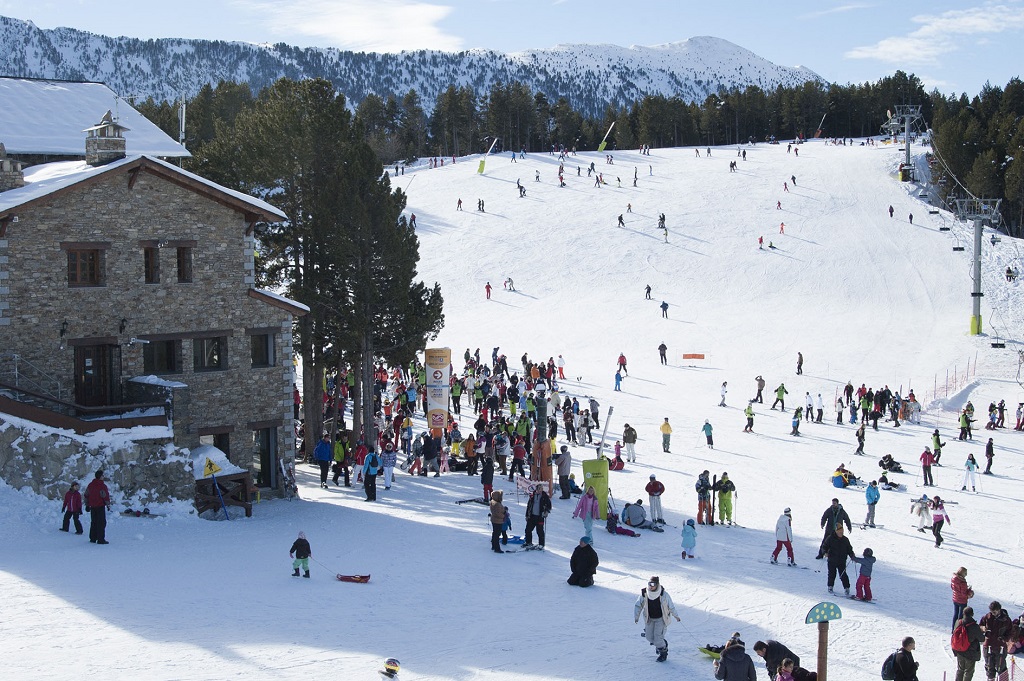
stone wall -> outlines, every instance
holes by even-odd
[[[92,436],[69,436],[0,415],[0,477],[14,488],[28,488],[51,499],[61,499],[73,481],[79,481],[83,491],[98,469],[104,469],[115,504],[139,508],[151,504],[182,500],[190,502],[194,499],[195,487],[190,458],[185,451],[175,447],[169,440],[129,441],[123,438],[113,439],[103,432]]]
[[[254,427],[276,426],[278,458],[291,459],[294,455],[291,389],[294,378],[290,313],[248,296],[252,283],[252,240],[242,214],[230,206],[143,170],[131,181],[131,163],[18,212],[20,222],[10,224],[0,252],[8,261],[0,266],[0,303],[9,305],[0,311],[0,347],[17,353],[68,388],[74,386],[75,342],[101,337],[120,346],[120,370],[123,380],[144,375],[144,345],[130,342],[132,338],[179,336],[181,372],[160,376],[189,386],[175,395],[175,445],[191,448],[199,444],[201,432],[228,431],[231,462],[255,471]],[[105,284],[97,287],[69,287],[64,242],[104,243]],[[216,331],[227,337],[227,369],[196,373],[193,364],[193,338]],[[252,368],[250,334],[255,330],[274,335],[274,366]],[[143,243],[159,248],[160,282],[146,284]],[[192,282],[179,284],[175,262],[179,245],[192,247]],[[63,348],[59,331],[66,320],[68,329]]]

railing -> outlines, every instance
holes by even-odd
[[[0,381],[0,411],[52,427],[69,429],[81,434],[98,431],[149,425],[168,426],[170,422],[170,402],[141,403],[90,407],[69,402],[31,391]]]
[[[10,381],[17,388],[26,387],[36,392],[58,400],[64,399],[63,389],[59,381],[47,375],[40,369],[16,353],[0,353],[0,380]],[[10,368],[4,369],[4,364],[10,362]],[[34,377],[29,374],[34,372]]]

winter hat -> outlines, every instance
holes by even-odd
[[[660,585],[660,580],[658,576],[651,576],[649,580],[649,584]]]
[[[873,550],[870,548],[865,548],[863,552],[863,553],[865,557],[869,557],[873,556]]]
[[[101,469],[95,473],[95,478],[98,479],[102,479],[104,475],[104,471]]]
[[[581,537],[580,541],[589,545],[593,544],[593,539],[587,536],[582,536],[584,537]]]
[[[302,531],[301,530],[298,534],[298,537],[301,539],[306,539],[306,536],[304,532]]]
[[[727,472],[723,472],[722,477],[721,475],[722,479],[724,479],[728,478],[728,474]]]
[[[655,474],[651,474],[650,477],[651,480],[655,480],[656,479],[656,475]]]
[[[686,524],[691,527],[695,526],[695,522],[694,519],[690,518],[692,519],[688,519]]]
[[[790,515],[791,513],[791,509],[790,507],[786,507],[783,512],[786,515]]]
[[[709,420],[707,418],[704,423],[707,424],[709,424]]]

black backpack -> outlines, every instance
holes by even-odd
[[[881,678],[885,681],[893,681],[895,677],[895,672],[894,668],[895,664],[895,658],[900,650],[898,649],[890,654],[884,661],[881,670]]]

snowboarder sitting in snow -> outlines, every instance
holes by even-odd
[[[607,513],[606,528],[609,533],[623,535],[633,537],[638,537],[641,535],[632,530],[620,527],[618,524],[618,514],[616,514],[609,509]]]
[[[895,461],[891,454],[887,454],[882,457],[878,463],[878,465],[888,472],[898,473],[902,473],[903,470],[899,462]]]
[[[569,489],[571,494],[582,494],[583,490],[576,484],[575,479],[575,474],[570,474],[569,479]]]
[[[898,490],[902,489],[899,483],[889,481],[886,473],[883,473],[879,478],[878,482],[880,488],[887,491]]]
[[[296,577],[300,576],[300,566],[304,571],[303,578],[310,578],[309,563],[309,559],[311,556],[311,548],[304,532],[300,531],[289,552],[290,557],[294,557],[293,564],[293,571],[292,576]]]
[[[646,512],[642,505],[642,500],[639,498],[635,504],[626,503],[622,515],[623,523],[629,526],[644,529],[649,529],[657,531],[663,531],[646,518]]]

